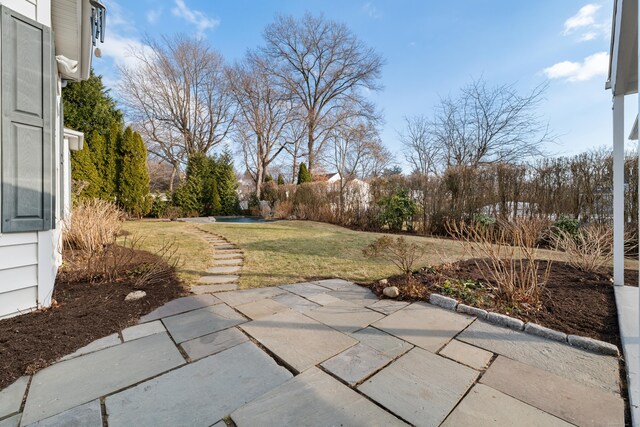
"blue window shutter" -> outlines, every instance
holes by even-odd
[[[53,103],[52,34],[49,28],[25,17],[6,7],[1,7],[0,75],[1,113],[1,201],[2,233],[50,230],[53,226],[53,215],[54,169],[53,164],[54,142],[52,109]]]

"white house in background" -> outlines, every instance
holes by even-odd
[[[104,36],[105,7],[97,0],[0,0],[0,267],[0,319],[50,305],[57,270],[61,262],[61,225],[70,210],[70,169],[69,150],[82,149],[84,134],[63,128],[61,93],[68,80],[79,81],[89,77],[94,44]]]
[[[624,229],[625,225],[624,202],[624,148],[625,143],[624,100],[626,95],[638,93],[638,0],[615,0],[614,5],[610,51],[610,65],[606,88],[611,90],[613,98],[613,161],[614,165],[613,188],[614,254],[614,288],[621,339],[625,361],[632,421],[634,426],[640,426],[640,307],[640,293],[637,287],[624,286]],[[631,139],[637,139],[637,118],[630,136]]]

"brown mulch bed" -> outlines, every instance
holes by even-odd
[[[570,334],[586,336],[608,342],[620,346],[617,317],[612,280],[612,271],[608,270],[598,273],[587,273],[579,270],[564,262],[553,262],[548,285],[541,298],[541,307],[520,306],[516,307],[508,307],[497,302],[489,287],[484,284],[484,276],[474,260],[465,260],[453,264],[420,271],[412,276],[411,281],[402,275],[389,278],[389,284],[374,283],[367,285],[380,297],[385,286],[397,286],[400,290],[399,300],[412,301],[428,301],[430,293],[438,293],[451,296],[467,304],[516,317],[524,321],[529,321]],[[625,270],[625,281],[627,285],[638,286],[638,270]],[[546,262],[541,262],[540,269],[546,268]],[[468,282],[469,286],[461,285]]]
[[[0,391],[22,375],[33,373],[51,364],[63,356],[73,352],[95,340],[117,332],[136,323],[139,318],[171,300],[186,294],[174,271],[153,253],[128,249],[129,253],[119,259],[123,260],[116,280],[99,283],[88,280],[87,273],[81,268],[66,266],[59,271],[53,296],[54,302],[52,307],[0,321]],[[167,266],[166,273],[160,283],[135,286],[136,278],[145,267],[154,264]],[[147,295],[140,300],[124,302],[125,295],[136,290],[144,290]],[[73,250],[65,254],[65,264],[67,255],[73,259]],[[70,261],[69,265],[80,265]]]

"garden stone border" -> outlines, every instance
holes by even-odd
[[[530,334],[553,340],[596,353],[605,355],[609,355],[619,357],[620,353],[618,347],[613,344],[583,336],[571,335],[530,322],[526,323],[519,319],[503,314],[488,311],[467,305],[459,303],[456,299],[435,293],[431,293],[429,299],[429,303],[445,309],[475,316],[481,319],[494,324]]]

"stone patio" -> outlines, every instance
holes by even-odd
[[[442,426],[620,426],[624,425],[624,402],[620,395],[618,358],[587,352],[568,345],[485,323],[475,318],[425,304],[378,300],[369,290],[338,279],[266,288],[195,295],[175,300],[142,318],[140,324],[93,343],[31,377],[24,376],[0,393],[0,427],[32,426],[222,426],[226,425],[249,426],[388,426],[393,425]]]

